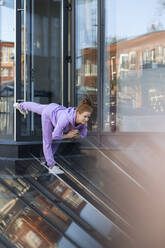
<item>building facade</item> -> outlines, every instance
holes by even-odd
[[[98,173],[101,179],[97,186],[109,197],[123,218],[125,217],[129,224],[135,218],[140,231],[140,226],[136,212],[141,211],[135,205],[136,200],[140,198],[139,188],[143,192],[155,190],[153,202],[157,202],[158,196],[164,185],[165,111],[165,0],[147,0],[143,1],[131,0],[0,0],[0,169],[7,165],[16,168],[22,162],[30,163],[33,159],[31,153],[40,158],[42,147],[42,134],[40,117],[30,112],[24,116],[13,109],[13,102],[32,101],[43,104],[48,104],[54,102],[66,106],[77,106],[86,94],[91,98],[93,105],[93,112],[88,125],[88,137],[83,141],[78,141],[76,148],[79,152],[75,158],[76,164],[83,163],[84,168],[89,166],[89,179],[93,176],[90,170],[92,163],[97,170],[102,169],[104,173]],[[50,232],[50,237],[44,237],[42,233],[35,237],[35,230],[39,234],[39,225],[42,225],[42,220],[38,219],[38,223],[30,233],[34,217],[29,210],[26,214],[20,213],[18,223],[12,225],[12,241],[16,236],[16,231],[19,225],[23,226],[22,232],[29,232],[29,236],[19,233],[23,238],[22,243],[26,247],[33,247],[31,240],[36,241],[36,247],[43,247],[48,244],[50,248],[60,240],[59,234],[53,239]],[[58,182],[55,187],[62,200],[66,199],[74,203],[73,209],[78,213],[85,207],[84,203],[61,184]],[[154,246],[159,247],[156,242],[159,242],[159,234],[151,231],[149,236],[156,235]],[[63,231],[72,223],[66,220]],[[103,178],[103,174],[109,176],[106,182]],[[64,153],[73,153],[65,148]],[[76,158],[83,153],[82,160]],[[157,211],[163,214],[163,207]],[[163,232],[163,227],[158,225],[159,229]],[[72,164],[73,158],[67,160]],[[41,198],[36,199],[44,204]],[[129,199],[134,199],[133,204]],[[109,188],[105,187],[107,182]],[[164,206],[164,201],[160,206]]]
[[[32,1],[5,1],[1,2],[1,74],[0,78],[1,92],[1,140],[25,141],[32,140],[40,141],[41,125],[38,117],[32,114],[27,115],[26,118],[21,118],[18,113],[12,112],[12,105],[14,101],[33,101],[41,103],[57,102],[66,106],[77,105],[85,94],[91,95],[94,105],[93,117],[89,124],[89,135],[99,134],[101,138],[105,133],[112,136],[116,133],[164,132],[164,124],[160,127],[154,122],[158,118],[163,124],[164,118],[164,100],[163,79],[165,50],[164,45],[164,23],[163,19],[164,13],[163,4],[154,2],[151,8],[152,14],[157,7],[159,13],[153,14],[154,21],[149,17],[143,16],[144,22],[135,23],[138,30],[132,26],[123,26],[122,19],[127,23],[129,18],[119,17],[116,11],[122,9],[118,2],[98,1],[50,1],[46,2]],[[131,5],[125,13],[134,13],[135,9]],[[9,16],[6,28],[2,21]]]

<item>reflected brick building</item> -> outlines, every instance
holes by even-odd
[[[111,74],[111,79],[113,79],[113,73],[116,74],[117,72],[117,78],[120,78],[123,71],[136,70],[140,70],[149,68],[153,68],[154,69],[158,67],[165,66],[165,45],[164,47],[165,39],[165,31],[156,31],[158,32],[154,32],[140,36],[139,37],[128,40],[123,40],[113,44],[107,47],[107,51],[109,54],[109,60],[107,61],[107,65],[111,67],[112,67]]]
[[[5,84],[12,84],[9,82],[12,82],[13,85],[14,75],[14,43],[12,42],[2,42],[0,41],[0,75],[0,81],[2,86],[1,87]]]
[[[59,232],[48,224],[41,216],[36,213],[29,207],[24,205],[16,197],[10,201],[10,203],[3,209],[6,210],[2,213],[1,211],[0,227],[3,232],[16,244],[21,247],[30,248],[44,248],[46,247],[53,248],[58,242],[62,237]],[[32,203],[32,205],[39,209],[42,215],[50,221],[60,232],[64,234],[70,226],[72,224],[72,220],[59,208],[55,205],[49,202],[45,197],[38,194]],[[49,185],[49,190],[67,204],[75,213],[80,214],[81,210],[86,206],[86,202],[77,194],[70,188],[59,180],[56,179],[53,183]],[[6,182],[8,185],[13,186],[18,190],[18,194],[19,193],[25,194],[21,184],[21,189],[17,180],[8,179]],[[5,190],[5,187],[0,188]]]

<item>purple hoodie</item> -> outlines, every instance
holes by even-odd
[[[57,149],[59,144],[52,145],[52,141],[55,140],[60,140],[63,138],[63,134],[65,134],[74,129],[78,130],[78,132],[81,137],[81,138],[85,138],[87,134],[87,124],[83,124],[75,125],[76,115],[76,109],[75,107],[71,107],[67,108],[63,106],[53,103],[46,105],[44,105],[32,102],[22,102],[24,103],[20,103],[20,108],[23,110],[31,111],[33,112],[41,115],[42,123],[42,130],[43,146],[43,150],[46,162],[47,162],[48,166],[51,166],[55,164],[54,157],[54,155]]]
[[[58,105],[58,107],[53,110],[51,116],[51,120],[54,127],[54,129],[52,133],[52,139],[54,140],[58,139],[58,140],[62,139],[63,135],[63,133],[65,134],[69,132],[71,130],[78,130],[78,132],[81,137],[81,138],[85,138],[87,134],[87,124],[83,124],[75,125],[76,117],[76,108],[74,107],[65,108],[65,107]]]

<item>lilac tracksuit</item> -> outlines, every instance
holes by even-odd
[[[55,163],[54,159],[54,155],[58,147],[58,143],[57,145],[56,143],[54,147],[52,147],[52,141],[55,140],[61,140],[63,136],[63,133],[67,134],[70,130],[77,129],[79,134],[81,138],[85,138],[87,134],[87,124],[80,124],[76,126],[75,127],[76,113],[76,109],[75,107],[71,107],[67,108],[63,106],[53,103],[45,105],[32,102],[24,102],[19,105],[21,109],[22,110],[31,111],[40,115],[41,115],[42,123],[42,128],[43,146],[43,150],[46,162],[47,162],[48,166],[52,167]]]

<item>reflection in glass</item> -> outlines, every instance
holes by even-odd
[[[97,70],[97,14],[97,0],[90,0],[80,1],[75,1],[76,11],[76,57],[75,66],[76,64],[75,84],[76,104],[78,105],[82,99],[86,94],[90,96],[94,106],[94,111],[92,115],[91,122],[90,120],[88,126],[90,130],[96,130],[97,128]]]
[[[164,6],[161,1],[153,0],[146,0],[142,7],[138,2],[115,0],[105,0],[105,31],[104,80],[104,105],[103,109],[104,123],[104,131],[140,132],[155,131],[165,131],[165,86],[164,82],[165,68],[165,15]]]
[[[66,247],[80,247],[84,248],[89,247],[101,248],[110,246],[104,246],[105,242],[113,247],[120,247],[120,244],[127,244],[128,248],[130,242],[125,234],[113,223],[93,206],[83,198],[66,183],[57,177],[50,178],[45,173],[41,183],[38,177],[38,171],[33,171],[33,175],[26,174],[25,178],[14,175],[10,167],[5,169],[0,171],[0,232],[13,243],[18,247],[33,248],[34,244],[40,248],[48,247],[49,248],[57,247],[61,248]],[[33,168],[34,164],[28,165]],[[39,171],[41,169],[39,165],[38,167]]]
[[[83,198],[79,195],[74,192],[74,191],[61,181],[60,180],[56,180],[49,186],[49,190],[53,193],[59,197],[78,213],[79,213],[86,203],[85,202]]]
[[[7,0],[6,2],[2,1],[2,2],[0,6],[0,38],[0,136],[3,136],[4,138],[8,138],[12,137],[13,133],[13,104],[14,98],[13,100],[14,92],[14,0]]]
[[[62,46],[61,39],[61,7],[62,1],[44,0],[28,0],[26,8],[26,23],[24,23],[24,12],[21,12],[22,17],[21,22],[21,99],[24,99],[24,81],[26,78],[26,97],[27,101],[32,101],[44,104],[55,102],[62,105],[62,77],[61,64],[62,66],[61,53]],[[40,116],[33,113],[29,113],[26,118],[22,117],[21,122],[21,136],[41,136],[41,125]],[[24,1],[22,0],[22,8],[24,8]],[[25,70],[24,63],[27,65]]]
[[[46,198],[41,195],[32,188],[26,192],[18,187],[18,180],[8,176],[4,181],[10,188],[16,192],[16,195],[11,193],[7,190],[5,186],[0,185],[0,196],[1,200],[0,217],[0,224],[1,232],[13,243],[18,247],[32,248],[40,247],[38,248],[43,248],[47,247],[51,248],[55,246],[58,247],[64,247],[60,245],[64,242],[75,242],[79,246],[80,242],[80,237],[84,236],[86,239],[85,244],[80,246],[85,248],[88,243],[90,247],[95,247],[102,248],[102,246],[91,236],[87,233],[80,227],[65,213],[58,207],[54,204],[49,202]],[[23,197],[23,202],[16,196]],[[27,206],[24,198],[31,205]],[[71,243],[69,247],[75,247]],[[76,231],[77,235],[74,235]]]
[[[13,220],[10,224],[6,233],[14,244],[18,247],[34,248],[39,247],[52,247],[57,243],[60,238],[60,235],[51,227],[39,216],[35,213],[29,208],[21,205],[19,201],[17,204],[17,218],[13,219]],[[18,213],[18,209],[19,207],[19,211]]]

